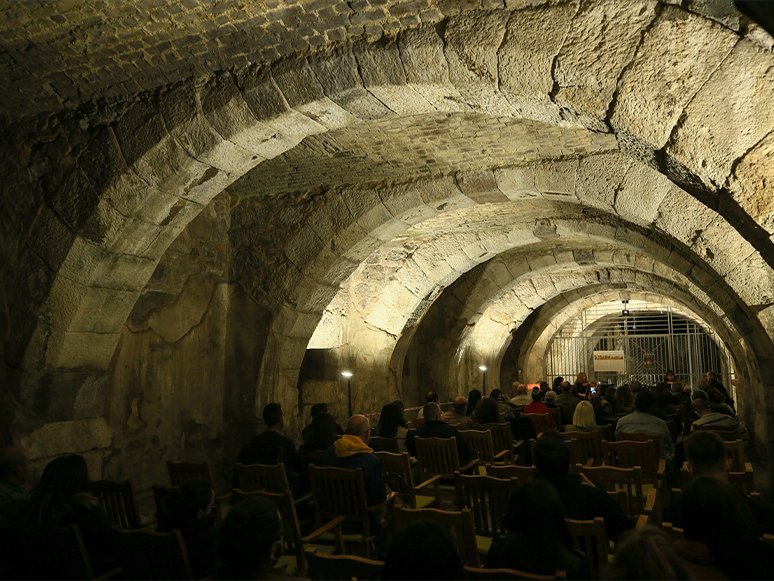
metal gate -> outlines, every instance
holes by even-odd
[[[549,343],[545,356],[546,369],[549,382],[559,375],[572,382],[580,371],[586,372],[590,380],[619,385],[636,379],[646,385],[653,385],[664,380],[667,371],[671,370],[691,388],[710,370],[720,372],[723,384],[731,391],[733,387],[734,371],[726,348],[715,336],[713,331],[669,306],[642,301],[632,301],[625,303],[605,303],[588,309],[564,324]],[[593,372],[593,352],[598,350],[623,350],[627,367],[625,373]]]

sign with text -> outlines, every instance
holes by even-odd
[[[623,350],[612,350],[608,351],[593,351],[594,372],[617,372],[621,373],[625,372],[625,358]]]

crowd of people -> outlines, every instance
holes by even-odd
[[[533,461],[538,477],[514,490],[502,521],[507,534],[494,539],[483,561],[486,568],[511,568],[540,576],[565,571],[568,579],[589,579],[592,575],[583,554],[573,548],[566,521],[603,518],[608,539],[617,543],[616,558],[601,576],[611,579],[774,578],[774,548],[759,539],[763,533],[774,534],[774,509],[751,499],[728,483],[729,460],[723,440],[710,431],[693,431],[693,425],[715,425],[738,429],[741,438],[750,437],[735,418],[735,404],[713,373],[692,393],[670,372],[665,381],[651,389],[634,381],[616,388],[594,385],[581,373],[572,384],[558,377],[551,388],[546,381],[531,389],[517,382],[507,394],[496,388],[486,395],[477,390],[455,398],[449,410],[442,412],[438,392],[428,391],[415,429],[406,421],[402,402],[386,403],[374,428],[366,415],[353,415],[342,429],[323,403],[311,407],[311,422],[303,429],[301,449],[322,451],[322,466],[362,470],[368,506],[383,504],[388,494],[379,459],[369,445],[372,436],[397,439],[399,450],[415,456],[417,437],[455,438],[461,467],[477,457],[460,432],[482,424],[510,422],[514,436],[526,425],[519,421],[523,414],[547,414],[559,408],[564,431],[599,431],[609,419],[617,417],[616,434],[631,432],[663,433],[665,461],[683,457],[693,478],[678,501],[663,509],[663,521],[684,529],[685,540],[673,542],[659,527],[636,527],[606,491],[593,485],[585,476],[571,472],[571,451],[553,423],[535,439]],[[164,515],[158,515],[157,531],[181,530],[194,576],[217,579],[284,578],[290,573],[273,568],[282,552],[282,524],[275,504],[264,498],[246,500],[231,507],[221,526],[216,529],[212,511],[216,501],[211,483],[189,481],[170,494]],[[30,456],[24,448],[13,447],[0,450],[0,525],[5,534],[33,542],[40,528],[78,523],[96,575],[117,566],[118,534],[91,493],[85,458],[72,454],[51,461],[28,493],[23,489],[30,472]],[[384,579],[463,579],[465,574],[455,541],[443,527],[431,522],[414,523],[390,539],[385,513],[374,511],[371,515],[374,550],[384,561]],[[280,404],[270,403],[262,410],[266,429],[243,447],[236,462],[271,464],[283,462],[293,495],[300,497],[309,487],[303,478],[296,443],[284,433],[285,419]],[[675,442],[664,419],[675,412],[675,406],[683,406],[687,417]]]

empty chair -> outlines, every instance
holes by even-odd
[[[216,523],[221,523],[223,514],[220,503],[225,500],[231,498],[231,493],[220,495],[217,489],[210,464],[208,461],[200,463],[180,462],[167,461],[167,467],[171,483],[173,487],[178,487],[188,480],[198,480],[210,484],[215,494],[216,505],[214,510]]]
[[[420,472],[420,480],[424,481],[437,474],[446,479],[453,479],[455,471],[465,471],[478,465],[479,459],[474,459],[461,467],[455,437],[449,438],[415,438],[416,451]]]
[[[657,459],[664,459],[664,435],[660,433],[630,432],[620,432],[617,437],[617,441],[649,441],[654,443]]]
[[[624,511],[631,520],[635,521],[642,515],[654,515],[656,522],[660,521],[660,517],[657,490],[652,488],[645,494],[643,486],[642,472],[640,467],[624,468],[605,466],[595,467],[583,466],[579,469],[592,483],[615,495],[625,494],[625,501],[621,504]]]
[[[695,422],[692,426],[692,430],[697,431],[711,431],[717,434],[725,441],[734,441],[739,438],[740,433],[737,428],[731,427],[726,428],[710,425],[696,425]]]
[[[333,555],[323,554],[310,549],[306,554],[306,560],[308,564],[307,574],[311,580],[327,580],[356,579],[360,581],[377,581],[382,579],[383,562],[352,555]]]
[[[503,463],[506,458],[510,455],[509,451],[505,449],[495,453],[491,430],[460,430],[460,434],[468,443],[473,450],[475,450],[481,462],[485,464]]]
[[[387,452],[375,452],[376,456],[380,459],[385,483],[392,491],[396,492],[403,502],[411,508],[422,508],[433,507],[440,508],[440,475],[434,476],[416,486],[413,483],[413,476],[408,453],[398,454]]]
[[[138,530],[120,530],[119,542],[120,562],[124,577],[128,579],[141,579],[145,580],[166,579],[193,579],[186,548],[181,532],[177,530],[166,533],[161,533],[140,529]]]
[[[546,430],[551,429],[551,414],[549,413],[539,414],[529,413],[527,414],[522,414],[522,417],[530,419],[533,423],[534,428],[536,434],[539,434]]]
[[[131,479],[123,481],[102,480],[98,481],[92,481],[90,485],[92,493],[99,498],[102,507],[109,520],[118,526],[129,529],[133,529],[151,525],[155,521],[142,522],[133,483]]]
[[[628,441],[612,442],[602,441],[602,447],[603,455],[606,465],[615,467],[630,468],[637,466],[641,467],[643,480],[658,489],[665,483],[665,473],[666,467],[665,460],[657,458],[656,445],[653,441]]]
[[[491,431],[495,453],[507,450],[507,454],[503,458],[504,464],[513,464],[516,459],[516,448],[523,444],[524,441],[514,442],[513,434],[510,423],[495,423],[475,424],[475,430]]]
[[[437,509],[409,509],[395,506],[393,510],[394,528],[396,533],[401,532],[409,523],[421,521],[432,521],[442,526],[451,532],[456,540],[458,551],[463,564],[479,567],[481,563],[475,539],[475,531],[472,512],[467,508],[460,511],[445,511]]]
[[[303,448],[299,450],[299,459],[304,479],[307,484],[309,483],[309,473],[308,466],[311,464],[315,466],[320,466],[325,452],[321,450],[308,450]]]
[[[486,554],[494,537],[507,534],[504,524],[504,517],[508,508],[511,494],[518,484],[517,479],[505,480],[490,476],[474,475],[463,475],[457,471],[455,475],[455,485],[457,493],[456,505],[458,511],[468,507],[473,513],[477,547],[480,553]]]
[[[603,457],[599,435],[595,429],[594,431],[574,431],[561,434],[564,440],[570,444],[571,452],[571,465],[580,464],[586,464],[590,459],[593,465],[598,465],[603,463]]]
[[[247,492],[261,490],[268,492],[280,493],[291,490],[287,477],[285,468],[283,464],[269,465],[256,464],[244,465],[239,463],[235,465],[235,470],[240,490]]]
[[[591,521],[579,521],[568,519],[566,521],[572,540],[574,548],[585,554],[587,564],[592,573],[593,578],[599,578],[599,574],[602,568],[608,564],[608,543],[605,531],[605,526],[604,521],[600,516]]]

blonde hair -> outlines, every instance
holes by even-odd
[[[573,423],[576,427],[592,429],[597,427],[595,419],[595,415],[593,405],[587,401],[580,401],[576,407],[573,417]]]

